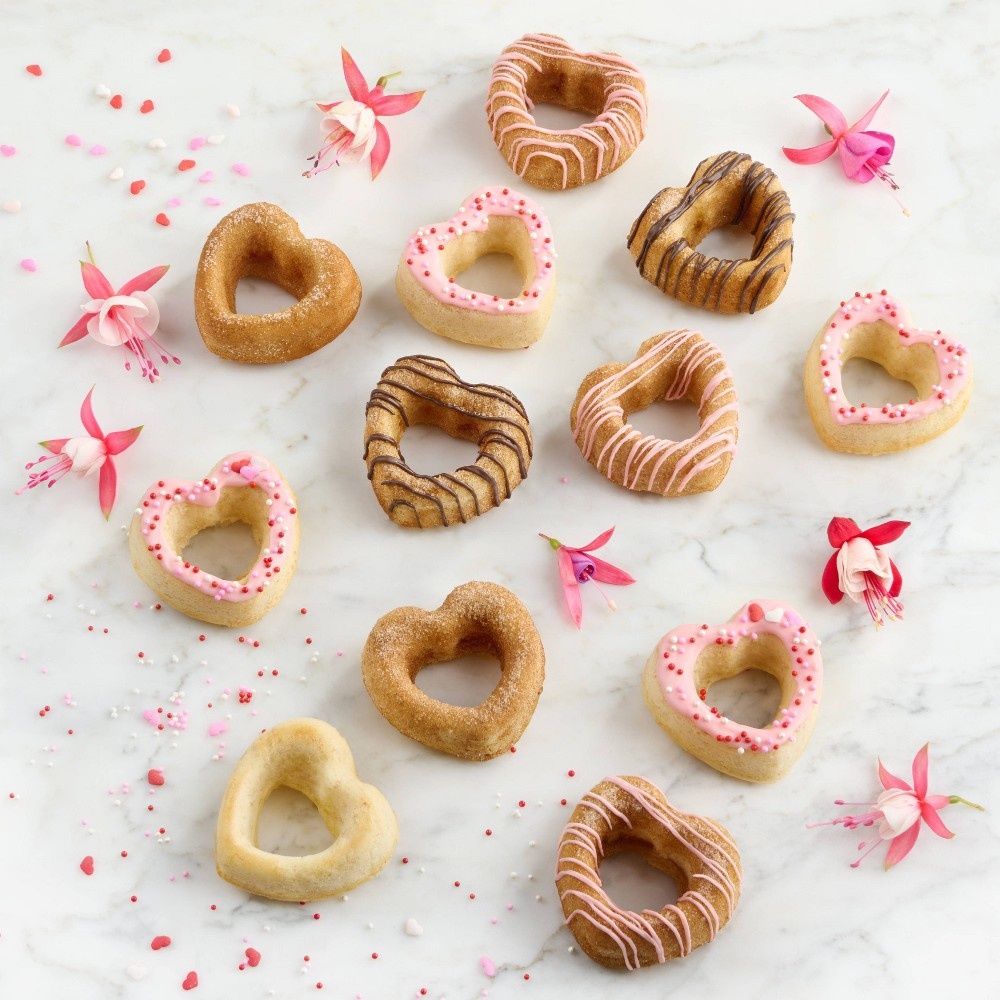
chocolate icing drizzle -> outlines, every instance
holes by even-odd
[[[662,195],[678,189],[664,188],[653,197],[633,224],[627,240],[641,275],[668,294],[679,298],[683,280],[689,289],[684,300],[703,308],[719,310],[727,286],[741,265],[754,264],[749,274],[739,276],[740,287],[737,311],[754,313],[770,280],[787,271],[784,253],[793,251],[790,225],[794,218],[787,195],[771,170],[745,154],[727,151],[700,163],[678,204],[650,224],[641,244],[637,244],[637,234]],[[754,236],[754,245],[750,260],[708,257],[693,250],[683,235],[665,243],[656,241],[703,197],[725,178],[738,169],[744,170],[739,198],[732,211],[732,218],[720,224],[732,224]],[[787,235],[764,254],[764,249],[786,223]],[[678,267],[678,256],[685,258]]]
[[[527,474],[532,454],[532,441],[526,411],[518,399],[507,388],[464,382],[446,362],[430,356],[405,356],[386,369],[366,405],[366,431],[363,457],[380,502],[392,520],[407,526],[428,527],[464,522],[502,503]],[[475,464],[432,476],[416,473],[405,463],[400,444],[403,432],[414,422],[440,426],[445,411],[458,415],[470,433],[458,435],[478,442],[479,452]],[[508,453],[515,458],[518,476],[513,475],[501,457]]]

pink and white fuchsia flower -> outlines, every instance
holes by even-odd
[[[384,87],[393,74],[380,77],[375,86],[369,89],[362,73],[348,52],[342,48],[342,61],[345,78],[352,100],[316,105],[325,115],[320,126],[326,140],[322,148],[312,157],[313,166],[303,174],[309,178],[335,165],[357,162],[370,155],[372,180],[376,178],[386,162],[390,148],[389,134],[379,118],[404,114],[416,106],[424,95],[424,91],[395,95],[385,95]]]
[[[141,375],[152,383],[160,378],[151,349],[162,363],[181,363],[178,357],[167,354],[154,336],[159,324],[159,308],[148,290],[166,274],[168,266],[155,267],[129,280],[116,292],[106,277],[92,260],[81,262],[83,285],[92,298],[81,307],[85,313],[63,338],[58,347],[62,347],[89,336],[102,345],[123,348],[125,352],[125,370],[131,370],[130,355],[138,359]]]
[[[902,619],[903,606],[898,599],[902,586],[901,574],[895,565],[879,547],[897,539],[911,523],[904,521],[889,521],[862,531],[851,518],[833,517],[827,529],[829,542],[837,550],[827,562],[822,579],[824,592],[830,602],[836,604],[845,596],[857,603],[864,603],[877,627],[886,624],[882,614],[892,620]]]
[[[26,464],[27,471],[41,464],[53,462],[40,472],[32,472],[26,485],[16,491],[16,496],[42,484],[51,487],[70,471],[83,478],[98,475],[99,500],[105,519],[109,517],[116,496],[117,476],[113,458],[131,446],[139,436],[143,426],[104,434],[94,415],[91,402],[93,387],[84,399],[80,413],[82,423],[89,436],[51,439],[39,443],[50,453]]]
[[[806,824],[810,828],[826,825],[841,825],[850,830],[877,826],[877,836],[861,843],[857,849],[866,852],[850,865],[854,869],[883,842],[890,841],[885,863],[886,871],[904,859],[916,843],[922,821],[941,838],[951,839],[954,835],[943,823],[939,815],[940,810],[950,804],[963,804],[980,810],[984,807],[956,795],[928,795],[929,744],[925,744],[914,758],[912,768],[913,786],[889,772],[878,760],[878,775],[884,790],[874,803],[849,803],[836,799],[835,805],[865,805],[868,811],[858,814],[851,814],[828,821]]]

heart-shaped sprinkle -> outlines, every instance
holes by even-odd
[[[412,917],[407,919],[404,926],[404,930],[407,935],[414,936],[421,936],[423,933],[423,927]]]
[[[177,169],[180,171],[187,171],[191,169],[196,166],[196,161],[189,159],[184,159],[179,162]]]
[[[139,194],[146,186],[145,180],[139,179],[130,183],[130,192],[134,195]]]
[[[123,98],[121,94],[116,94],[111,97],[109,102],[110,106],[115,109],[121,109],[123,106]]]
[[[31,64],[25,67],[27,72],[39,78],[42,74],[42,68],[37,64]]]
[[[99,84],[95,87],[94,94],[100,98],[107,98],[111,96],[111,90],[104,84]]]
[[[90,148],[89,152],[91,155],[98,156],[104,155],[107,151],[106,147],[100,144],[96,144]]]
[[[11,145],[3,144],[0,147],[0,153],[5,157],[10,157],[16,154],[16,147]]]
[[[250,458],[240,458],[230,463],[230,470],[235,473],[239,473],[242,469],[250,463]]]
[[[153,101],[149,99],[145,99],[142,103],[140,107],[140,112],[143,114],[147,114],[154,110],[155,105]]]
[[[775,607],[767,611],[764,616],[765,620],[771,623],[779,623],[783,620],[785,613],[783,607]]]
[[[482,956],[480,959],[480,965],[484,974],[490,978],[494,978],[496,974],[496,967],[494,962],[487,956]]]
[[[261,958],[261,953],[252,947],[248,947],[245,951],[248,966],[255,968],[260,964]]]
[[[13,214],[19,212],[22,206],[21,200],[13,199],[4,202],[2,207],[4,211]]]
[[[207,183],[214,179],[214,171],[209,170],[200,175],[198,179],[200,183]]]
[[[71,146],[78,147],[82,145],[82,140],[78,135],[74,134],[70,134],[66,136],[65,141],[66,144]]]
[[[155,219],[156,223],[163,227],[167,227],[171,224],[170,220],[166,214],[161,212],[156,215]]]
[[[171,53],[169,49],[163,48],[157,56],[157,61],[161,63],[167,62],[172,58]]]
[[[239,107],[234,104],[229,104],[225,105],[227,113],[234,118],[239,118],[241,113]]]
[[[113,181],[117,181],[123,178],[124,174],[124,169],[120,166],[118,166],[109,173],[108,178]]]
[[[751,603],[748,608],[748,616],[751,622],[759,622],[764,616],[763,610],[758,603]]]
[[[250,168],[244,163],[240,162],[232,165],[232,171],[237,174],[245,177],[250,175]]]
[[[88,854],[82,860],[79,866],[81,871],[88,876],[92,876],[94,872],[94,858]]]
[[[162,771],[159,769],[150,769],[147,774],[147,780],[150,785],[159,786],[164,785],[165,781]]]
[[[166,148],[166,141],[158,137],[149,141],[148,146],[151,149],[157,150]]]
[[[169,936],[163,935],[158,935],[153,938],[150,946],[152,950],[156,951],[171,946],[172,940]]]
[[[183,981],[182,986],[185,991],[189,991],[197,987],[199,983],[197,972],[194,971],[190,971]]]
[[[192,151],[196,151],[201,148],[204,147],[207,141],[205,137],[198,136],[190,140],[189,147]]]
[[[253,481],[260,474],[261,470],[259,466],[248,463],[240,467],[238,471],[243,477],[249,481]]]
[[[19,262],[22,269],[29,272],[35,272],[38,266],[36,261],[32,258],[24,258]]]
[[[218,720],[211,723],[208,728],[208,733],[211,737],[215,737],[225,733],[228,729],[228,724],[224,721]]]

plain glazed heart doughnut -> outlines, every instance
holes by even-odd
[[[400,526],[423,528],[463,523],[500,505],[527,475],[532,455],[532,436],[524,407],[513,393],[503,387],[465,383],[445,361],[427,356],[407,356],[385,370],[366,406],[364,457],[375,495],[386,514]],[[404,461],[400,441],[407,426],[429,424],[456,438],[476,442],[480,450],[475,463],[452,472],[426,476],[415,472]]]
[[[641,343],[634,362],[606,364],[590,373],[581,384],[570,415],[571,430],[583,456],[611,481],[627,488],[667,496],[694,494],[715,489],[724,479],[734,455],[738,434],[738,410],[734,385],[721,351],[697,333],[679,329],[654,336]],[[660,400],[668,401],[685,399],[697,406],[701,427],[695,436],[681,443],[642,435],[628,423],[628,416]]]
[[[505,47],[494,65],[485,108],[493,139],[513,171],[533,185],[551,189],[567,189],[592,182],[618,169],[632,154],[646,133],[646,83],[636,66],[614,53],[588,53],[577,51],[558,35],[529,34]],[[597,116],[594,121],[561,133],[537,126],[530,110],[538,103],[551,104]]]
[[[804,381],[807,405],[818,435],[830,449],[855,454],[875,455],[904,450],[932,440],[961,420],[971,398],[973,378],[965,347],[949,335],[912,327],[906,307],[883,289],[880,293],[857,293],[848,301],[843,301],[817,335],[806,360]],[[892,376],[912,384],[916,396],[902,403],[880,405],[852,404],[843,388],[843,365],[856,356],[879,364]]]
[[[755,312],[776,300],[789,276],[792,260],[792,225],[794,218],[789,201],[774,172],[745,154],[727,152],[702,160],[685,188],[664,188],[648,204],[635,221],[626,242],[642,276],[666,294],[691,305],[726,314]],[[753,236],[754,245],[749,259],[721,259],[700,254],[696,249],[709,232],[730,224]]]
[[[283,722],[258,737],[241,758],[229,780],[217,821],[215,855],[218,874],[226,881],[256,895],[276,900],[305,901],[341,894],[374,877],[390,859],[398,840],[398,825],[392,809],[378,789],[359,780],[350,749],[337,730],[318,719],[301,718]],[[311,799],[335,841],[324,851],[306,856],[283,856],[260,850],[257,841],[257,825],[262,806],[273,791],[282,786],[293,789]]]
[[[530,613],[512,592],[492,582],[470,582],[453,589],[439,609],[430,612],[414,607],[401,607],[380,618],[370,633],[362,654],[363,681],[378,711],[401,733],[428,746],[467,760],[488,760],[507,752],[525,731],[537,704],[544,680],[545,652]],[[488,699],[476,707],[461,707],[441,702],[426,695],[415,684],[416,676],[425,666],[471,655],[498,658],[502,677]]]
[[[555,879],[566,923],[587,956],[606,967],[631,969],[668,962],[710,942],[730,919],[741,895],[742,871],[739,853],[728,831],[718,822],[674,809],[655,785],[639,776],[608,777],[589,791],[575,808],[559,842]],[[671,876],[681,893],[676,903],[658,910],[626,911],[614,904],[603,888],[599,868],[603,859],[624,851],[636,851],[651,866]]]
[[[255,623],[280,600],[296,569],[299,534],[296,497],[275,466],[253,452],[237,452],[223,459],[201,480],[161,479],[146,490],[136,507],[129,530],[129,549],[133,567],[141,579],[168,604],[194,619],[234,627]],[[242,521],[250,527],[259,550],[252,567],[238,580],[222,579],[183,559],[183,549],[203,529]]]
[[[684,625],[674,629],[661,639],[644,665],[643,689],[646,702],[659,725],[685,750],[720,772],[749,781],[763,782],[776,780],[788,772],[803,752],[815,727],[824,673],[818,639],[793,609],[772,600],[757,600],[746,604],[724,626]],[[757,728],[726,718],[706,701],[706,693],[713,683],[752,669],[772,674],[781,688],[780,706],[770,727]]]
[[[397,268],[396,289],[403,304],[418,323],[439,335],[465,343],[498,348],[523,348],[535,343],[544,333],[555,297],[555,249],[549,221],[539,205],[522,194],[502,186],[486,186],[469,196],[450,220],[422,227],[410,236]],[[521,294],[511,299],[465,288],[455,278],[483,255],[499,252],[511,256],[520,268],[524,287]]]
[[[224,217],[210,233],[199,260],[195,284],[195,318],[208,350],[220,357],[246,364],[268,364],[293,360],[311,354],[335,339],[352,322],[361,302],[361,282],[347,257],[336,245],[321,239],[305,239],[294,219],[276,205],[262,202],[242,206]],[[270,314],[245,314],[236,312],[236,287],[245,276],[271,281],[299,300],[294,306]]]

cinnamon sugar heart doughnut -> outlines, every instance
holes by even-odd
[[[247,364],[269,364],[293,360],[311,354],[335,339],[352,322],[361,302],[361,282],[346,255],[335,245],[323,239],[305,239],[294,219],[276,205],[263,202],[244,205],[224,217],[209,234],[200,257],[195,280],[195,319],[207,348],[219,357]],[[266,314],[249,314],[236,312],[236,291],[239,281],[246,276],[270,281],[300,300],[289,308]]]
[[[276,900],[305,901],[341,894],[374,877],[390,859],[398,840],[398,825],[392,809],[378,789],[359,780],[350,749],[336,729],[317,719],[300,718],[280,723],[259,736],[241,758],[230,779],[219,812],[216,832],[215,855],[218,874],[226,881],[256,895]],[[300,792],[313,802],[335,841],[324,851],[306,856],[282,856],[261,850],[257,842],[257,825],[262,806],[273,791],[282,785]]]
[[[253,452],[237,452],[221,460],[204,478],[197,480],[162,479],[148,487],[138,503],[129,528],[129,549],[133,567],[141,579],[168,604],[190,617],[206,622],[236,627],[254,623],[278,603],[296,570],[299,535],[299,521],[295,496],[274,465]],[[183,559],[183,550],[195,535],[207,528],[241,521],[249,526],[259,550],[254,563],[239,580],[222,579]]]
[[[555,297],[555,249],[550,224],[539,204],[506,186],[484,186],[468,197],[450,220],[418,228],[409,238],[396,271],[396,289],[401,300],[416,322],[439,335],[465,343],[498,348],[520,348],[535,343],[544,333]],[[479,258],[492,252],[510,255],[520,268],[524,287],[520,294],[511,299],[463,287],[455,279]]]
[[[880,293],[855,294],[849,301],[843,301],[814,339],[806,361],[804,379],[806,399],[812,421],[821,439],[830,449],[855,454],[875,455],[904,450],[935,438],[959,421],[967,408],[973,388],[973,375],[966,348],[949,334],[913,328],[905,306],[883,289]],[[861,402],[854,404],[847,398],[843,385],[843,364],[857,356],[878,363],[893,377],[911,383],[916,395],[904,402],[871,405]]]
[[[488,760],[505,753],[519,739],[531,719],[543,686],[545,657],[540,637],[528,610],[511,591],[491,582],[469,582],[454,589],[435,612],[413,607],[399,608],[381,617],[371,631],[362,653],[363,681],[377,709],[399,732],[425,745],[468,760]],[[498,658],[502,677],[489,697],[479,706],[461,707],[441,702],[425,694],[415,684],[416,676],[425,666],[471,655]]]
[[[686,751],[723,773],[749,781],[775,781],[789,771],[804,750],[815,726],[824,672],[817,637],[794,610],[775,601],[759,599],[746,604],[724,626],[684,625],[674,629],[661,639],[646,662],[643,675],[643,691],[648,706],[660,726]],[[726,718],[705,700],[704,694],[715,682],[752,669],[769,673],[777,680],[781,690],[780,706],[770,727],[757,728]]]
[[[505,47],[494,65],[485,108],[493,139],[513,171],[530,183],[547,189],[565,189],[587,184],[616,170],[630,157],[644,137],[646,128],[646,91],[644,78],[632,63],[613,53],[579,52],[556,34],[529,34]],[[551,104],[597,116],[594,121],[562,132],[537,126],[531,112],[534,104]]]
[[[626,242],[642,276],[666,294],[691,305],[726,314],[755,312],[776,300],[789,276],[792,260],[792,225],[794,218],[787,195],[773,172],[747,155],[729,151],[702,160],[685,188],[664,188],[650,201],[634,223]],[[750,259],[722,259],[704,256],[695,249],[712,230],[730,224],[754,237]]]
[[[656,493],[663,496],[678,496],[714,490],[723,480],[732,462],[738,435],[738,412],[735,388],[721,351],[697,333],[685,329],[658,334],[642,343],[633,362],[606,364],[587,375],[579,389],[570,416],[571,430],[583,456],[611,481],[628,489]],[[680,443],[641,434],[628,423],[629,415],[646,408],[658,400],[670,401],[685,399],[697,406],[701,427],[696,435]]]
[[[607,777],[586,794],[574,810],[559,842],[555,881],[566,923],[585,954],[606,967],[632,969],[668,962],[710,942],[732,916],[741,894],[742,870],[739,852],[727,830],[716,821],[674,809],[655,785],[639,776]],[[617,906],[606,893],[598,870],[603,859],[625,851],[636,851],[651,866],[671,876],[681,893],[677,901],[658,910],[628,911]]]

